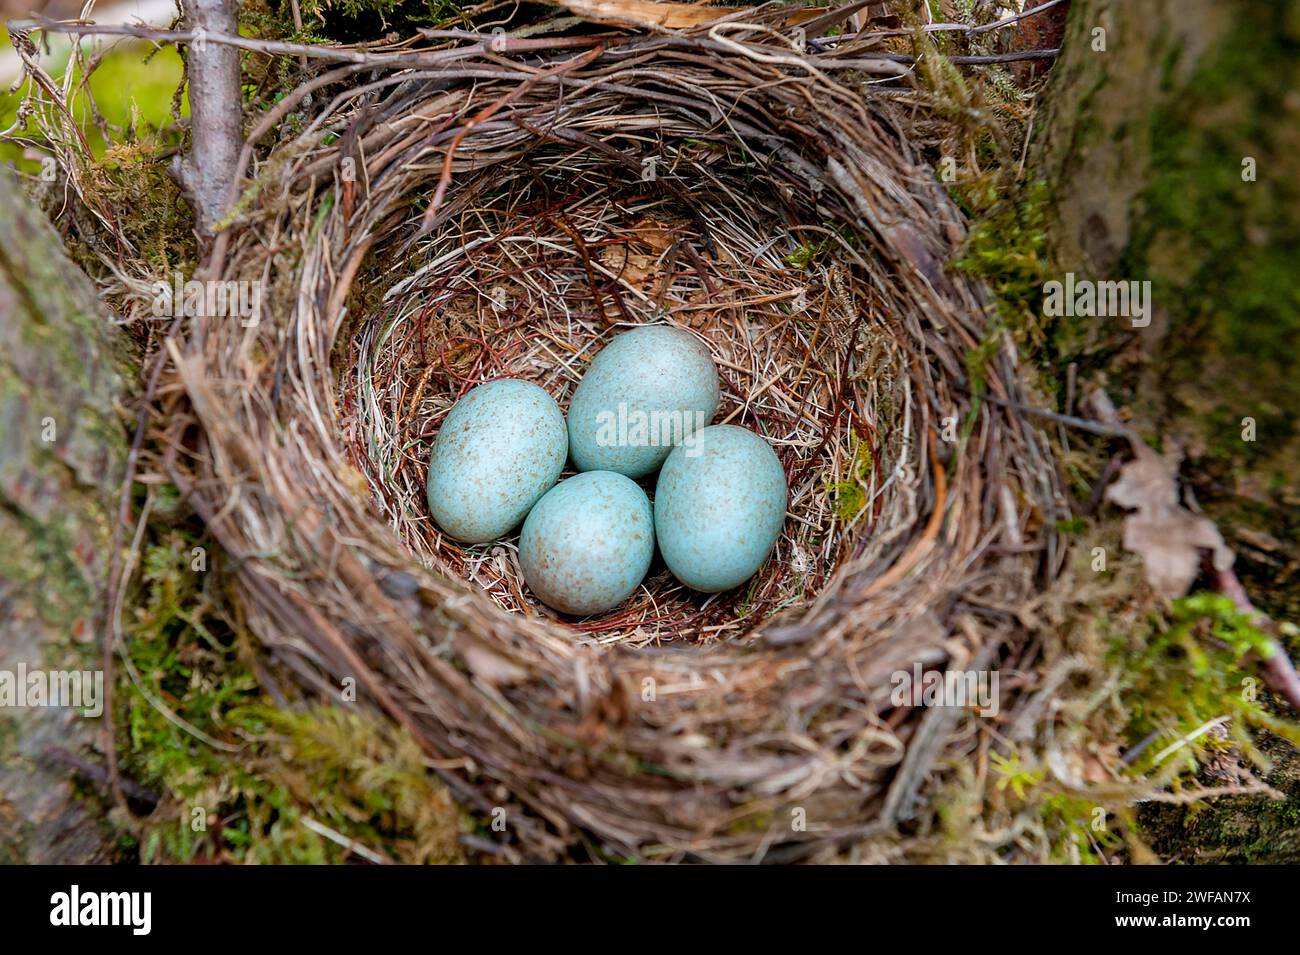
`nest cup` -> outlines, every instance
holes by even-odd
[[[527,378],[549,391],[564,411],[589,361],[612,337],[642,323],[667,323],[691,332],[709,347],[724,387],[716,422],[741,425],[765,437],[779,454],[790,486],[789,519],[772,555],[751,583],[721,596],[696,594],[677,583],[658,560],[634,596],[610,613],[569,624],[574,630],[633,643],[731,638],[774,614],[805,608],[847,556],[863,554],[883,515],[892,515],[900,448],[914,439],[905,410],[911,395],[900,348],[883,331],[878,303],[848,260],[854,244],[838,234],[806,229],[774,212],[779,197],[743,181],[743,166],[726,163],[710,168],[725,145],[689,136],[690,128],[661,128],[648,143],[613,116],[606,126],[586,125],[615,150],[652,149],[640,172],[602,152],[536,142],[517,155],[472,171],[448,201],[429,233],[376,273],[382,306],[365,317],[352,342],[337,396],[352,435],[348,453],[366,478],[377,505],[408,548],[428,566],[473,582],[502,608],[519,613],[550,615],[529,593],[519,573],[516,534],[489,546],[466,547],[445,536],[430,519],[424,493],[430,445],[451,405],[471,387],[497,377]],[[671,171],[663,181],[652,167],[662,163]],[[653,496],[654,475],[640,482]]]
[[[944,748],[964,745],[957,712],[941,727],[891,702],[893,674],[914,667],[991,667],[1016,631],[1016,609],[1060,569],[1057,475],[1043,438],[1013,411],[1025,399],[1011,347],[980,348],[986,400],[976,400],[966,358],[990,338],[986,293],[945,267],[964,235],[956,209],[913,151],[902,113],[858,73],[834,76],[776,58],[743,28],[736,32],[596,40],[508,59],[477,46],[442,51],[436,68],[342,68],[304,131],[270,151],[253,194],[212,258],[218,275],[266,280],[271,304],[255,327],[202,319],[182,350],[176,372],[193,408],[193,455],[173,459],[173,474],[235,561],[251,627],[289,673],[325,693],[350,676],[369,700],[412,733],[471,810],[514,807],[498,851],[523,858],[560,858],[588,846],[645,859],[818,857],[899,820]],[[750,586],[712,597],[681,588],[659,562],[625,605],[590,620],[559,619],[530,597],[518,571],[514,539],[468,548],[440,534],[423,498],[429,449],[443,415],[474,384],[506,375],[538,382],[565,407],[587,363],[616,333],[652,321],[687,328],[711,349],[724,389],[716,421],[750,427],[776,448],[791,487],[786,529]],[[792,831],[786,809],[796,804],[819,816],[816,831]]]

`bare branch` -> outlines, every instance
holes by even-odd
[[[181,184],[196,212],[201,234],[211,235],[226,211],[227,188],[233,177],[243,139],[239,51],[231,45],[208,41],[208,34],[237,35],[236,0],[185,0],[183,7],[185,19],[192,36],[187,63],[189,94],[192,118],[191,145],[188,155],[174,160],[173,174]]]

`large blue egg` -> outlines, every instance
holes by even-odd
[[[718,592],[738,586],[751,577],[766,560],[783,528],[788,490],[784,470],[773,449],[757,434],[737,426],[719,425],[705,428],[671,453],[659,474],[654,505],[656,531],[660,551],[670,571],[684,584],[699,591]]]
[[[718,373],[706,346],[688,331],[665,325],[648,325],[618,335],[594,358],[573,394],[568,416],[570,454],[577,471],[608,470],[636,478],[653,473],[685,437],[709,424],[718,407],[720,392]]]
[[[644,491],[630,479],[614,472],[592,471],[576,475],[558,484],[537,503],[526,519],[519,542],[519,557],[524,580],[535,595],[550,607],[569,614],[588,615],[611,609],[628,597],[644,579],[651,562],[654,545],[654,522],[650,503]]]
[[[521,523],[535,503],[557,482],[567,455],[567,431],[562,411],[546,391],[532,383],[515,379],[499,379],[477,386],[456,402],[442,423],[431,454],[427,487],[430,510],[438,526],[453,539],[469,543],[487,542],[503,536]]]

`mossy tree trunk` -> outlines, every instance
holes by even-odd
[[[1055,268],[1097,279],[1151,281],[1155,311],[1151,326],[1138,332],[1142,360],[1133,393],[1150,420],[1176,424],[1191,453],[1218,466],[1218,476],[1261,498],[1287,484],[1295,492],[1300,376],[1300,284],[1294,280],[1300,257],[1300,0],[1263,4],[1247,0],[1074,0],[1064,49],[1039,120],[1038,170],[1052,184],[1052,250]],[[1114,331],[1113,320],[1097,319],[1098,327],[1078,329],[1085,350]],[[1254,441],[1242,435],[1247,417],[1255,421]]]
[[[117,496],[127,449],[119,403],[127,371],[120,345],[89,281],[66,256],[58,235],[10,177],[0,172],[0,674],[18,675],[20,665],[30,670],[99,671],[103,596]],[[82,787],[88,778],[102,773],[101,722],[73,708],[0,706],[0,860],[49,863],[108,861],[112,848],[102,809]]]
[[[1300,439],[1296,414],[1300,407],[1300,55],[1300,0],[1073,0],[1066,39],[1038,120],[1037,169],[1050,186],[1051,257],[1056,276],[1150,282],[1154,311],[1151,326],[1136,331],[1125,319],[1091,319],[1061,331],[1072,345],[1062,349],[1086,371],[1104,371],[1116,396],[1133,409],[1143,430],[1185,450],[1184,477],[1237,553],[1237,570],[1256,604],[1277,618],[1300,619]],[[1285,804],[1223,800],[1185,827],[1182,809],[1145,815],[1163,852],[1182,859],[1297,861],[1300,851],[1300,761],[1292,748],[1269,747],[1278,766],[1270,781],[1289,796]]]

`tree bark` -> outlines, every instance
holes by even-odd
[[[92,284],[65,255],[59,237],[6,173],[0,175],[0,654],[0,670],[15,675],[21,665],[31,670],[100,670],[96,622],[101,609],[115,503],[127,447],[118,406],[127,372],[121,343],[98,302]],[[81,799],[69,763],[103,765],[97,752],[103,717],[92,719],[71,708],[0,706],[0,862],[77,863],[109,861],[112,843],[101,808]]]
[[[1143,363],[1134,396],[1149,420],[1172,422],[1191,452],[1212,461],[1234,482],[1254,473],[1257,483],[1278,479],[1295,491],[1299,460],[1295,410],[1300,407],[1300,287],[1293,275],[1300,254],[1300,0],[1263,4],[1248,0],[1074,0],[1062,55],[1055,67],[1045,108],[1039,118],[1038,171],[1053,186],[1052,237],[1055,269],[1098,279],[1150,281],[1155,309],[1151,326],[1139,332]],[[1242,437],[1245,418],[1255,421],[1255,441]],[[1097,340],[1102,328],[1080,328],[1080,338]]]
[[[204,40],[202,34],[238,35],[236,0],[184,0],[183,7],[186,27],[197,34],[188,51],[187,68],[189,99],[191,111],[191,147],[185,158],[176,158],[175,174],[195,210],[200,233],[210,236],[227,211],[228,191],[232,183],[243,138],[239,49],[228,45]]]

